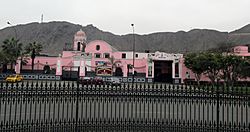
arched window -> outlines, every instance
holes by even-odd
[[[119,67],[117,67],[115,71],[115,76],[123,76],[123,73],[121,68]]]
[[[97,51],[100,50],[100,45],[96,45],[96,49]]]
[[[51,70],[49,65],[47,63],[43,68],[44,75],[45,74],[49,74]]]
[[[80,51],[81,43],[79,41],[77,44],[77,51]]]

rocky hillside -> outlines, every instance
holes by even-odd
[[[247,25],[239,29],[234,31],[229,34],[229,39],[228,41],[239,44],[248,44],[250,47],[250,24]]]
[[[5,29],[0,30],[0,44],[2,44],[3,40],[11,37],[15,37],[15,32],[14,28],[16,28],[17,36],[24,45],[30,42],[36,41],[43,44],[44,48],[43,52],[52,55],[57,55],[61,52],[63,48],[65,43],[72,43],[74,34],[80,29],[86,32],[87,36],[88,42],[98,39],[104,40],[119,50],[131,50],[133,42],[132,34],[124,35],[116,35],[109,32],[105,32],[97,28],[92,25],[83,26],[70,23],[66,22],[50,22],[48,23],[31,23],[23,25],[18,25],[14,27],[3,28]],[[177,52],[182,53],[194,51],[199,51],[235,45],[248,44],[250,43],[250,34],[250,25],[249,25],[230,33],[204,29],[195,29],[188,32],[181,31],[173,33],[174,32],[166,32],[156,33],[144,35],[136,35],[136,51],[143,51],[147,50],[154,51]]]

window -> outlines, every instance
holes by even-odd
[[[126,58],[126,53],[122,53],[122,58]]]
[[[152,65],[148,66],[148,76],[151,77],[152,75],[152,66],[150,66]]]
[[[108,53],[104,53],[104,58],[110,58],[110,54]]]
[[[187,70],[186,74],[186,78],[189,79],[190,78],[190,74]]]
[[[179,63],[175,63],[175,77],[179,77]]]
[[[81,43],[79,41],[77,44],[77,51],[80,51]]]
[[[138,54],[135,54],[135,57],[138,58]]]
[[[99,53],[95,53],[95,58],[101,58],[101,54]]]
[[[96,45],[96,50],[99,51],[100,49],[100,45]]]

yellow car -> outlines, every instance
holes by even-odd
[[[23,77],[21,75],[15,74],[17,75],[10,75],[4,80],[7,82],[19,82],[23,80]]]

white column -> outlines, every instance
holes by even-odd
[[[58,58],[57,62],[56,75],[62,75],[62,71],[61,62],[61,58]]]
[[[85,63],[83,59],[82,59],[80,63],[80,75],[78,76],[82,76],[80,77],[85,76]]]
[[[172,77],[174,80],[175,76],[175,61],[173,59],[172,66]]]
[[[178,64],[179,68],[178,67],[179,71],[179,76],[181,79],[182,75],[181,77],[182,73],[182,69],[180,61]]]
[[[21,60],[17,60],[16,63],[15,67],[15,71],[17,74],[21,74],[20,73],[21,68],[20,70],[21,64]]]
[[[183,83],[182,70],[182,65],[180,60],[179,62],[179,76],[181,80],[181,83]]]
[[[154,65],[154,60],[152,63],[152,78],[154,78],[154,68],[155,70]]]
[[[127,77],[127,71],[128,73],[127,64],[125,63],[121,64],[123,65],[123,70],[122,68],[123,72],[123,77]]]

